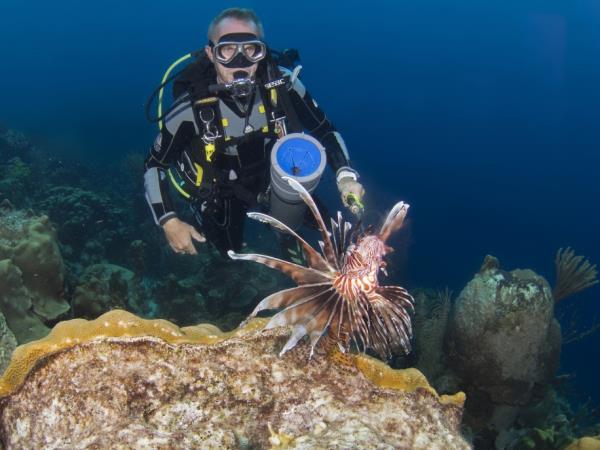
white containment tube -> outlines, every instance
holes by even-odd
[[[292,177],[301,184],[311,195],[317,186],[326,166],[326,155],[325,150],[321,143],[311,136],[303,133],[291,133],[278,140],[272,149],[270,174],[271,178],[270,207],[270,215],[284,223],[295,231],[303,224],[306,206],[299,195],[282,177]]]

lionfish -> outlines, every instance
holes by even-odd
[[[385,271],[384,256],[393,249],[385,244],[392,233],[402,227],[409,205],[402,202],[397,203],[389,213],[379,232],[375,234],[363,233],[357,237],[350,233],[352,225],[343,220],[341,213],[337,213],[337,221],[331,218],[331,233],[327,230],[322,217],[313,199],[303,186],[293,178],[284,178],[308,206],[315,218],[322,237],[319,253],[294,231],[280,221],[263,213],[253,212],[247,213],[250,218],[269,224],[278,230],[295,237],[303,250],[308,267],[265,255],[228,253],[232,259],[254,261],[283,272],[295,281],[299,286],[271,294],[260,302],[248,318],[254,317],[258,312],[267,309],[283,309],[273,316],[267,324],[266,329],[292,324],[293,330],[291,336],[280,352],[280,356],[295,346],[305,336],[309,336],[311,358],[318,342],[325,333],[336,342],[343,351],[348,352],[352,343],[361,352],[370,347],[384,359],[391,357],[392,352],[409,353],[412,334],[410,312],[414,312],[412,296],[403,288],[398,286],[379,286],[378,271]]]

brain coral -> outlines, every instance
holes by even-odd
[[[91,322],[79,319],[58,324],[47,338],[19,347],[0,384],[0,435],[5,446],[12,448],[203,448],[373,448],[460,449],[469,447],[458,432],[464,398],[463,394],[439,397],[417,370],[395,371],[372,358],[331,352],[307,361],[307,348],[300,346],[279,359],[277,353],[289,336],[290,329],[282,328],[263,331],[264,321],[253,321],[243,328],[226,334],[209,325],[181,328],[162,320],[147,321],[117,309]]]

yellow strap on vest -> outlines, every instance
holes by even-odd
[[[205,145],[205,151],[206,161],[211,162],[212,162],[212,155],[214,154],[215,150],[215,145],[212,143],[210,143]]]
[[[200,99],[196,101],[195,100],[195,105],[202,105],[214,103],[218,101],[219,100],[218,97],[205,97],[207,98]]]
[[[168,170],[169,178],[174,186],[178,191],[180,194],[186,198],[190,198],[191,196],[186,191],[182,189],[178,182],[175,179],[171,170],[169,168]]]
[[[194,163],[194,165],[196,169],[197,175],[195,183],[196,186],[200,186],[202,181],[203,175],[203,167],[196,163]]]
[[[277,96],[277,92],[274,88],[270,90],[270,95],[271,103],[274,105],[272,106],[277,106],[277,100],[278,100]]]

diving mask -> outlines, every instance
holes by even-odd
[[[252,66],[265,58],[267,51],[265,43],[258,39],[257,36],[251,33],[232,33],[224,35],[220,38],[218,43],[208,42],[212,49],[212,53],[216,61],[228,68],[240,68]]]

